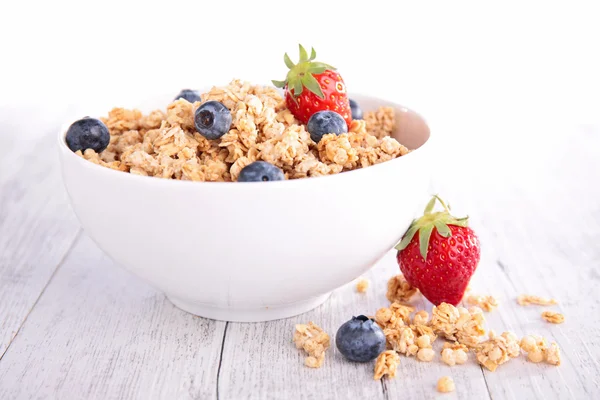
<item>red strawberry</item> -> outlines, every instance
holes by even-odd
[[[350,107],[345,85],[341,75],[331,66],[324,63],[313,61],[316,57],[316,53],[313,47],[310,58],[303,46],[299,44],[300,56],[298,64],[294,64],[286,53],[283,58],[286,66],[290,69],[284,81],[272,81],[276,87],[284,88],[287,107],[300,122],[307,124],[310,117],[316,112],[326,110],[334,111],[341,115],[349,127],[352,120]]]
[[[398,250],[397,259],[400,269],[409,283],[420,290],[423,295],[433,304],[438,305],[444,302],[456,305],[461,301],[467,286],[480,260],[480,245],[479,240],[472,229],[467,226],[468,217],[456,218],[451,215],[448,207],[438,196],[434,196],[426,207],[423,216],[413,221],[400,243],[396,246]],[[442,205],[445,211],[437,212],[432,212],[437,199]]]

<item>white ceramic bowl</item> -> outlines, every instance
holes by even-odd
[[[419,115],[401,106],[376,98],[352,95],[366,112],[384,104],[395,107],[398,121],[394,136],[407,147],[417,150],[407,155],[378,165],[330,176],[276,182],[232,183],[179,181],[132,175],[96,165],[77,156],[67,148],[64,138],[68,123],[59,134],[59,150],[64,182],[74,210],[86,232],[102,250],[118,263],[162,291],[179,308],[199,316],[220,320],[250,322],[290,317],[307,311],[323,303],[332,291],[363,274],[395,245],[427,198],[432,158],[429,128]],[[156,100],[157,108],[169,103],[169,98]]]

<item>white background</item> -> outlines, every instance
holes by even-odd
[[[25,139],[53,132],[66,115],[80,116],[119,105],[132,105],[157,93],[177,93],[181,88],[224,84],[234,77],[261,83],[283,78],[286,70],[281,57],[286,50],[295,60],[298,43],[317,48],[318,58],[339,68],[350,91],[383,96],[415,109],[428,119],[440,144],[466,167],[485,162],[491,168],[471,168],[472,173],[498,168],[519,173],[524,162],[557,155],[572,130],[600,122],[600,14],[591,2],[506,2],[288,1],[198,1],[192,2],[58,1],[0,3],[0,135],[12,134]]]

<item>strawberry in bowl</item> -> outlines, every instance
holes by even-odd
[[[311,116],[320,111],[333,111],[341,115],[349,127],[352,121],[352,114],[345,84],[341,76],[334,67],[325,63],[315,61],[316,55],[314,48],[311,49],[310,57],[303,46],[299,45],[299,62],[295,65],[286,53],[283,60],[289,69],[285,81],[272,81],[275,86],[284,89],[287,107],[301,123],[307,124]]]

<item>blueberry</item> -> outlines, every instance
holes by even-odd
[[[342,116],[335,112],[327,110],[325,111],[320,111],[312,115],[309,120],[307,125],[307,129],[310,134],[311,138],[314,142],[319,142],[323,135],[331,133],[338,135],[347,132],[347,125]]]
[[[360,315],[343,324],[338,330],[336,336],[336,345],[341,354],[351,361],[362,362],[367,362],[373,360],[382,352],[386,349],[386,339],[382,330],[375,324],[373,320],[363,315]]]
[[[351,110],[352,119],[363,119],[363,112],[356,101],[349,99],[349,102]]]
[[[83,151],[87,149],[92,149],[98,153],[102,152],[108,145],[110,141],[110,134],[108,129],[102,121],[93,118],[85,117],[71,124],[66,134],[66,142],[68,147],[74,152],[79,150]]]
[[[193,103],[197,101],[201,101],[201,99],[199,93],[195,90],[188,89],[184,89],[175,97],[174,101],[180,99],[184,99],[191,103]]]
[[[248,182],[271,181],[285,180],[283,171],[274,165],[264,161],[255,161],[242,169],[238,177],[238,182]]]
[[[213,140],[219,138],[229,131],[232,121],[232,117],[230,111],[221,103],[217,101],[208,101],[200,106],[195,113],[195,127],[198,132],[207,139]]]

